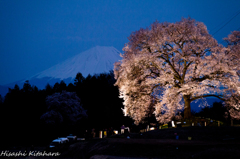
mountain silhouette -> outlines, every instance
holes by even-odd
[[[30,84],[36,86],[40,89],[44,89],[47,84],[53,85],[57,82],[59,82],[62,80],[66,83],[74,82],[75,77],[78,72],[82,73],[83,76],[86,77],[90,74],[91,75],[103,73],[109,73],[109,71],[113,70],[114,65],[113,64],[118,61],[122,59],[120,56],[121,51],[119,51],[115,48],[111,46],[110,47],[106,46],[97,46],[90,49],[80,53],[70,58],[39,73],[38,73],[31,77],[18,81],[5,85],[3,85],[8,87],[13,88],[15,84],[18,84],[20,88],[21,88],[26,80],[30,80],[29,81]]]

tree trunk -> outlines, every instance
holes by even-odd
[[[183,96],[185,104],[184,109],[184,117],[185,119],[189,119],[191,116],[191,112],[190,99],[190,95],[185,95]]]

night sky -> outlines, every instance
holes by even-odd
[[[240,30],[240,0],[234,0],[150,0],[146,1],[140,0],[0,0],[0,85],[9,83],[29,77],[71,57],[80,53],[97,45],[104,46],[113,46],[121,52],[124,44],[128,42],[128,37],[132,32],[148,26],[155,21],[163,22],[167,21],[172,22],[180,21],[182,17],[190,17],[204,23],[207,27],[210,33],[214,35],[218,42],[224,44],[222,39],[235,30]]]

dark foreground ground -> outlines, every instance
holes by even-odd
[[[83,141],[78,142],[71,145],[66,149],[61,151],[61,155],[56,157],[46,157],[49,158],[81,158],[102,159],[106,159],[143,158],[151,158],[174,159],[182,158],[187,159],[217,159],[219,158],[236,159],[240,158],[240,127],[186,127],[182,128],[174,128],[150,131],[142,134],[134,134],[118,135],[103,139],[95,139]],[[29,158],[44,158],[42,157],[26,157]],[[178,135],[180,139],[176,140],[176,135]],[[187,139],[191,136],[191,140]]]
[[[81,158],[116,158],[116,156],[120,157],[131,158],[163,158],[170,159],[182,158],[186,159],[190,158],[199,159],[203,158],[206,159],[224,158],[231,159],[240,158],[240,127],[187,127],[183,128],[175,128],[158,130],[147,132],[142,134],[129,134],[130,139],[125,137],[128,135],[122,136],[116,136],[111,138],[107,138],[102,140],[94,140],[86,142],[78,143],[70,146],[68,151],[62,154],[64,157]],[[178,135],[180,139],[176,140],[176,135]],[[191,140],[188,140],[188,137],[191,137]]]

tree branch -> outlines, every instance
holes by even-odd
[[[223,99],[225,98],[219,96],[219,95],[210,94],[208,95],[204,95],[191,98],[190,101],[193,101],[197,99],[208,97],[215,97],[221,100],[225,101],[227,99]]]

